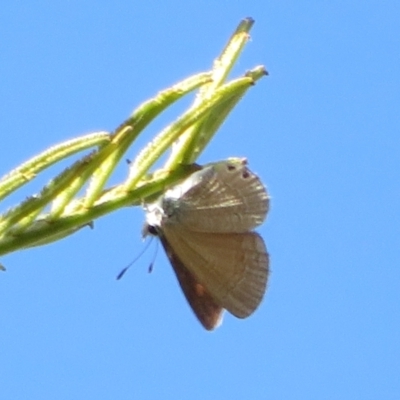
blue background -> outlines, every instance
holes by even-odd
[[[265,64],[271,75],[257,83],[235,110],[198,161],[205,163],[233,156],[247,156],[251,167],[267,185],[273,201],[267,222],[259,229],[266,241],[271,257],[272,276],[265,300],[253,316],[243,321],[226,314],[223,325],[213,333],[205,332],[189,310],[163,251],[159,251],[153,274],[146,273],[154,250],[148,251],[120,282],[114,277],[143,247],[140,236],[143,214],[139,208],[121,210],[95,222],[95,230],[87,229],[51,245],[10,254],[0,260],[8,269],[0,275],[0,386],[3,399],[350,399],[400,399],[400,220],[399,216],[400,196],[400,3],[396,1],[289,1],[111,2],[102,1],[4,2],[0,16],[0,94],[1,174],[56,143],[93,131],[114,129],[138,104],[189,75],[208,69],[243,16],[256,19],[251,38],[233,73],[234,77],[259,64]],[[129,154],[130,158],[163,127],[174,119],[186,105],[185,101],[154,123]],[[63,168],[58,165],[2,204],[2,210],[33,192]],[[123,164],[110,183],[122,182],[128,171]]]

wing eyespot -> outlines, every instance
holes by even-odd
[[[247,179],[250,178],[251,175],[250,175],[249,171],[245,170],[244,172],[243,170],[242,177],[243,179]]]

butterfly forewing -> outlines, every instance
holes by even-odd
[[[219,326],[222,320],[223,308],[217,304],[206,288],[197,281],[195,277],[185,266],[162,235],[160,238],[162,243],[176,275],[181,288],[189,304],[202,325],[208,330],[212,330]]]
[[[234,234],[191,232],[181,229],[177,230],[166,228],[163,232],[165,239],[176,256],[194,277],[197,282],[204,286],[215,302],[239,318],[244,318],[250,315],[259,305],[265,292],[268,275],[268,255],[263,240],[257,233],[251,232]]]

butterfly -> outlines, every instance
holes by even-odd
[[[239,318],[245,318],[252,314],[259,305],[265,293],[269,271],[269,258],[265,244],[261,236],[252,230],[265,220],[269,207],[269,197],[265,188],[258,177],[248,169],[246,159],[231,159],[207,165],[167,191],[153,203],[145,205],[146,220],[142,234],[158,236],[173,268],[182,290],[190,306],[205,329],[212,330],[221,324],[224,309]]]

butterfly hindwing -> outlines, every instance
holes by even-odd
[[[264,220],[269,208],[269,197],[259,178],[247,168],[246,164],[234,163],[219,163],[215,164],[195,173],[182,184],[167,192],[162,201],[164,210],[170,207],[173,202],[173,215],[165,223],[178,223],[192,231],[209,232],[246,232],[261,224]]]

